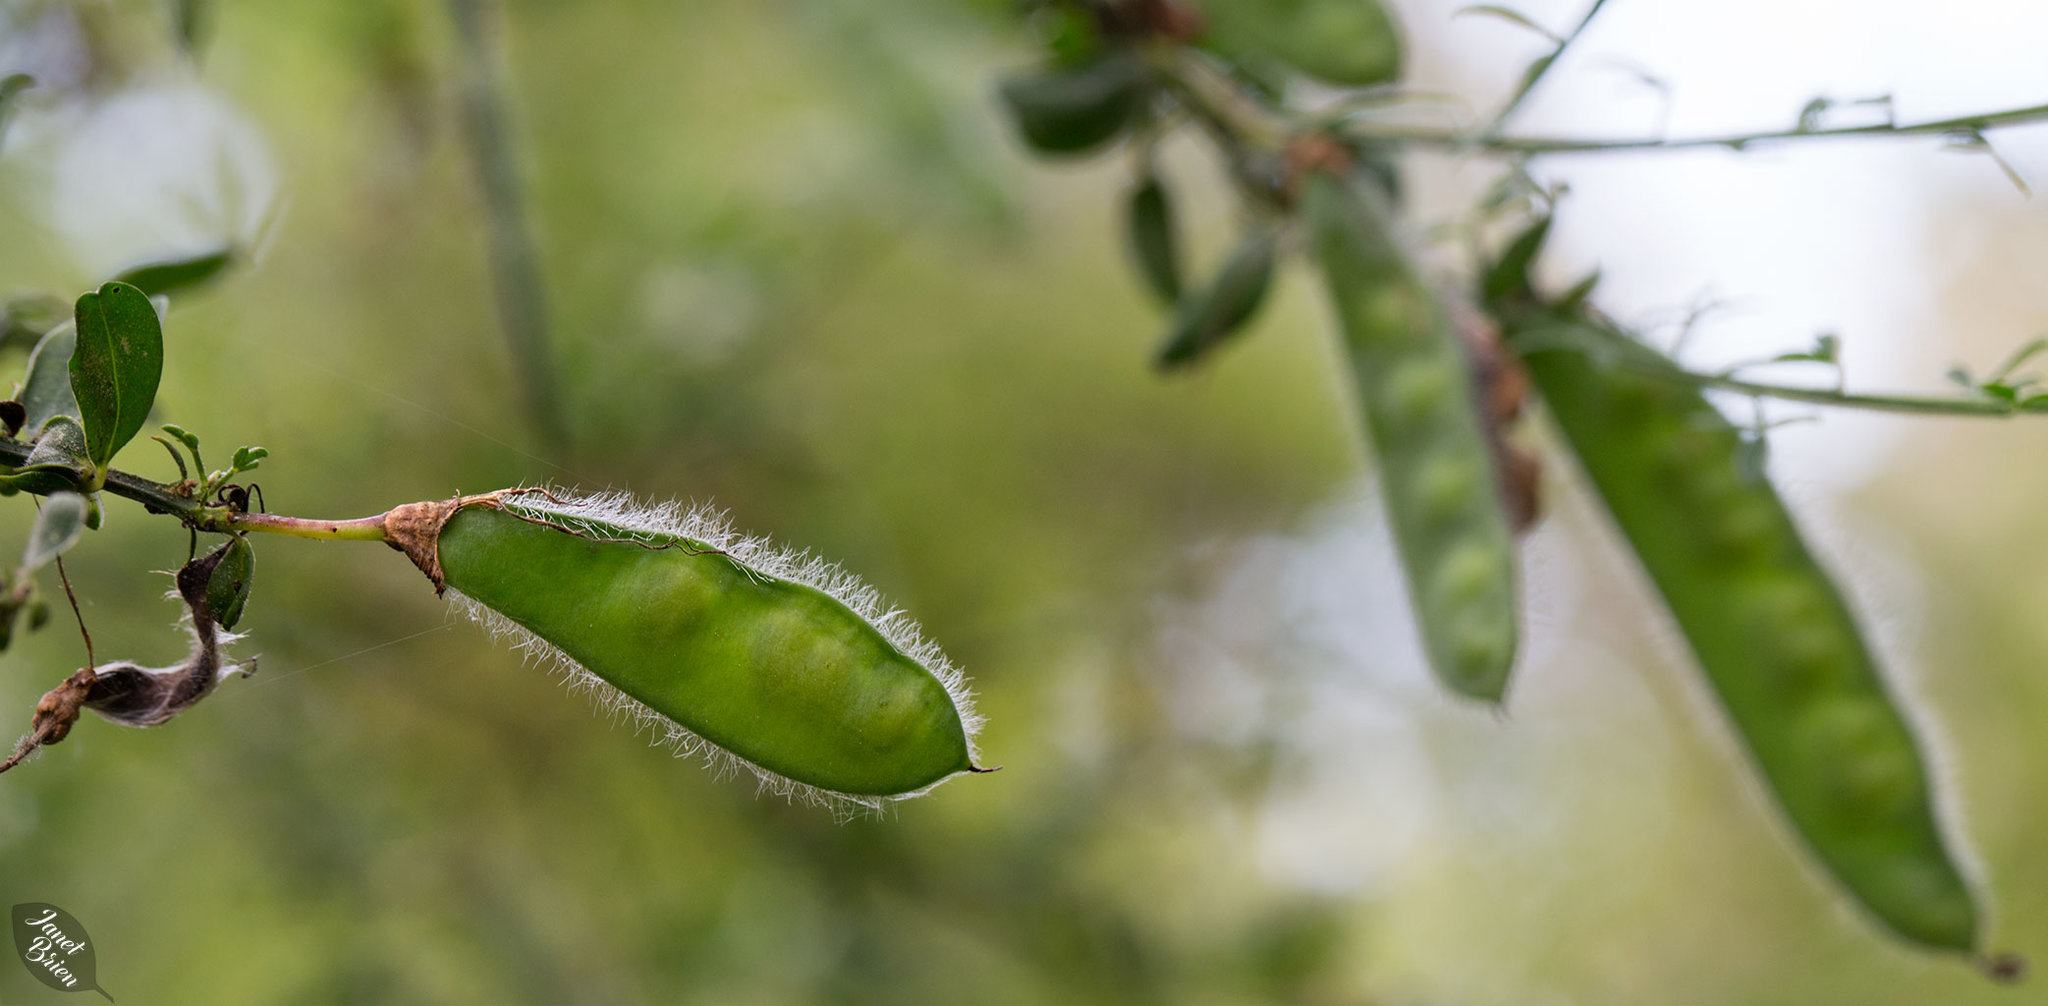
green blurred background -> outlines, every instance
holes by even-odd
[[[534,432],[493,314],[484,214],[457,119],[456,40],[442,5],[368,0],[207,5],[197,65],[178,54],[164,4],[11,2],[0,6],[0,58],[43,79],[0,157],[0,291],[75,294],[122,265],[228,238],[260,245],[257,263],[172,304],[160,416],[199,433],[218,459],[243,442],[272,449],[259,477],[273,513],[340,517],[534,480],[718,503],[744,528],[837,558],[912,612],[969,672],[990,724],[980,746],[1003,773],[956,781],[877,820],[837,821],[671,757],[448,614],[404,559],[375,546],[265,539],[240,654],[262,665],[163,730],[127,731],[94,719],[0,783],[0,902],[54,901],[90,927],[102,982],[122,1003],[2048,1003],[2041,983],[1998,989],[1961,962],[1903,950],[1834,896],[1775,819],[1618,545],[1555,463],[1549,518],[1529,545],[1529,651],[1505,718],[1443,698],[1424,676],[1313,290],[1292,273],[1252,338],[1191,379],[1161,380],[1144,365],[1159,319],[1122,262],[1114,209],[1125,163],[1032,164],[996,117],[989,82],[1033,52],[1025,21],[1001,3],[506,3],[502,54],[567,414],[562,444]],[[1789,430],[1786,477],[1934,737],[1956,824],[1994,911],[1993,945],[2048,959],[2048,674],[2039,510],[2048,424],[1829,419]],[[2007,190],[1928,176],[1926,206],[1873,232],[1940,258],[1911,292],[1931,307],[1903,374],[1996,355],[2048,323],[2034,265],[2048,253],[2048,217]],[[100,655],[169,664],[185,646],[163,575],[185,557],[185,532],[118,500],[68,562]],[[63,610],[0,659],[0,728],[25,728],[35,698],[83,661]],[[1408,10],[1424,82],[1484,94],[1520,67],[1459,58],[1449,4]],[[1205,262],[1228,244],[1232,213],[1198,147],[1170,151]],[[1450,213],[1484,175],[1446,162],[1417,165],[1419,216]],[[1798,458],[1847,451],[1870,461],[1802,492]],[[12,964],[0,965],[0,1003],[57,1001]],[[1588,225],[1570,239],[1589,262],[1629,234]],[[33,507],[4,501],[0,555],[17,547]],[[142,444],[121,467],[168,479],[169,461]]]

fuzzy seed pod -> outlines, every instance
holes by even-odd
[[[874,592],[831,564],[736,535],[716,513],[672,504],[649,507],[617,494],[580,498],[539,489],[515,489],[396,508],[385,518],[385,540],[405,553],[465,614],[555,665],[575,688],[591,690],[684,753],[700,753],[721,767],[746,767],[774,791],[829,805],[878,807],[885,801],[918,795],[957,773],[978,771],[972,739],[978,725],[961,675],[901,612],[884,608]]]

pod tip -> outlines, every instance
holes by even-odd
[[[988,774],[998,772],[1002,770],[1003,766],[997,766],[985,767],[969,764],[966,769],[967,772],[977,774]]]

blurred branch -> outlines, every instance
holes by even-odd
[[[1541,154],[1665,150],[1723,147],[1738,151],[1755,144],[1817,139],[1873,138],[1920,135],[1967,138],[1987,129],[2048,122],[2048,104],[1909,124],[1882,123],[1838,128],[1805,128],[1688,138],[1643,138],[1612,140],[1500,136],[1420,127],[1382,126],[1349,130],[1349,135],[1362,139],[1465,152],[1475,151],[1521,156]]]
[[[506,92],[495,44],[498,30],[497,9],[493,0],[448,0],[458,42],[462,109],[469,151],[485,203],[491,269],[499,319],[532,423],[544,442],[559,447],[566,438],[549,338],[546,299],[535,245],[523,212],[521,181],[510,142]]]
[[[1659,379],[1748,396],[1799,402],[1818,406],[1906,414],[2004,418],[2027,414],[2048,414],[2048,395],[2002,397],[1987,393],[1970,396],[1949,396],[1851,393],[1843,390],[1784,385],[1738,378],[1729,373],[1707,373],[1690,370],[1633,342],[1604,347],[1598,344],[1588,346],[1577,340],[1580,330],[1535,328],[1519,333],[1515,341],[1524,350],[1552,344],[1588,353],[1599,363]]]
[[[1676,367],[1639,366],[1623,364],[1646,374],[1700,386],[1752,396],[1794,401],[1823,406],[1909,414],[2001,417],[2048,412],[2048,402],[2010,401],[1988,397],[1855,394],[1837,390],[1805,388],[1745,380],[1726,375],[1700,373]]]

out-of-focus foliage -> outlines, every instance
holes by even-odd
[[[844,560],[912,611],[971,673],[991,723],[981,745],[1003,774],[955,783],[882,819],[841,824],[670,759],[445,614],[411,567],[380,547],[265,541],[263,585],[234,652],[262,663],[170,729],[140,733],[93,720],[0,783],[0,900],[56,902],[92,927],[101,982],[125,1002],[752,1003],[2013,1002],[1963,967],[1905,956],[1856,918],[1792,855],[1652,631],[1636,585],[1613,562],[1573,568],[1531,621],[1533,660],[1510,722],[1448,704],[1421,678],[1386,544],[1372,535],[1314,298],[1287,274],[1231,366],[1182,384],[1147,367],[1157,319],[1122,265],[1121,164],[1046,173],[1027,164],[993,100],[996,71],[1030,59],[1015,12],[993,3],[508,3],[506,53],[574,449],[535,451],[493,323],[479,210],[452,109],[449,24],[438,6],[380,0],[208,5],[198,70],[182,53],[164,4],[0,5],[0,71],[34,73],[0,159],[0,294],[85,291],[123,267],[229,247],[252,249],[203,291],[173,296],[158,409],[214,443],[264,443],[270,509],[346,518],[410,501],[542,479],[717,501],[748,527]],[[1958,670],[1926,681],[1999,919],[1998,945],[2048,956],[2048,809],[2022,798],[2048,784],[2032,725],[2048,713],[2032,556],[2029,456],[2048,430],[1932,425],[1861,500],[1933,582],[1922,664]],[[105,527],[65,556],[100,651],[165,664],[183,651],[163,578],[138,577],[136,555],[175,569],[188,545],[175,524],[110,504]],[[61,614],[0,660],[0,724],[13,724],[81,658]],[[91,162],[117,187],[169,186],[155,216],[86,221],[51,166]],[[1234,229],[1192,162],[1175,175],[1180,227],[1206,264],[1222,260]],[[84,143],[133,108],[182,111],[113,132],[150,151],[209,136],[215,168],[164,181],[171,165]],[[1600,530],[1567,495],[1539,538],[1537,568],[1552,571]],[[34,1001],[41,987],[0,961],[0,999]],[[136,448],[121,463],[167,479],[170,462]],[[1998,494],[1937,494],[1931,473]]]

